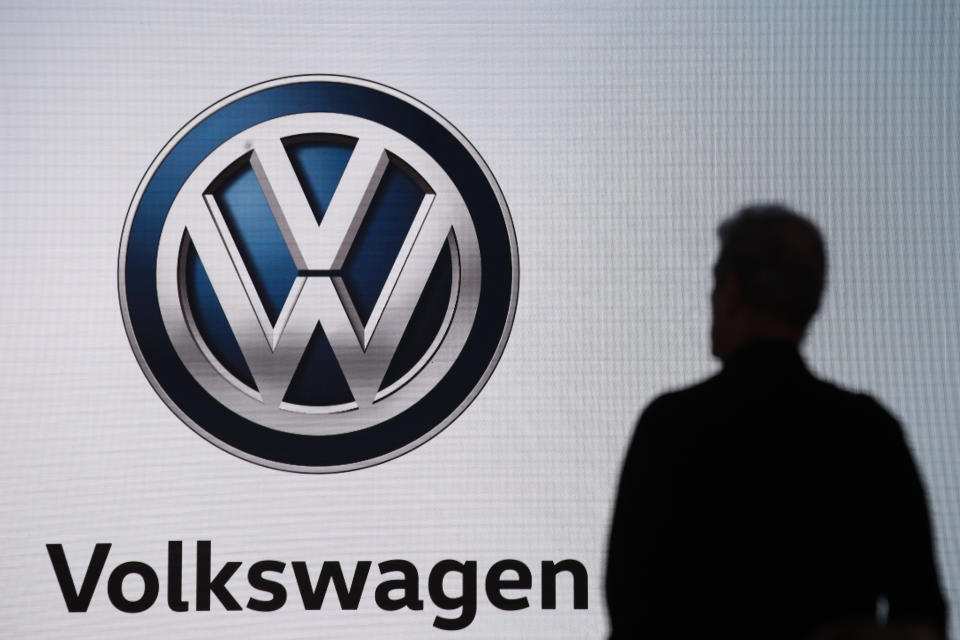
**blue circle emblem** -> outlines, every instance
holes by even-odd
[[[490,170],[463,135],[434,111],[399,91],[372,82],[340,76],[299,76],[269,81],[235,93],[202,112],[178,132],[155,159],[138,188],[127,214],[119,257],[119,291],[126,332],[146,376],[166,404],[191,428],[218,447],[255,463],[288,471],[335,472],[371,466],[406,453],[439,433],[471,403],[494,370],[509,336],[517,301],[518,272],[516,240],[506,202]]]

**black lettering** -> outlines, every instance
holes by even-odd
[[[226,584],[242,563],[238,562],[226,562],[211,581],[211,541],[197,541],[196,603],[196,610],[201,611],[210,611],[211,592],[227,610],[242,610],[241,606],[228,590]]]
[[[284,586],[278,582],[264,577],[264,573],[282,573],[285,568],[285,563],[273,560],[256,561],[248,570],[248,582],[255,589],[269,593],[273,596],[268,600],[249,598],[247,604],[247,608],[257,611],[267,612],[279,610],[285,603],[287,599],[287,594]]]
[[[47,544],[46,546],[67,610],[71,612],[85,612],[88,608],[111,547],[111,543],[96,543],[79,591],[77,591],[61,544]]]
[[[189,607],[188,603],[182,599],[182,541],[168,541],[168,567],[167,602],[170,609],[176,612],[184,612],[188,611]]]
[[[463,563],[448,559],[438,562],[431,570],[428,581],[430,599],[439,607],[446,610],[452,610],[462,608],[461,615],[456,618],[444,618],[440,616],[435,617],[433,625],[438,628],[445,630],[459,630],[467,627],[475,619],[477,601],[477,562],[469,561]],[[445,593],[443,586],[445,576],[450,573],[460,573],[463,577],[460,597],[452,597]]]
[[[117,566],[111,573],[108,580],[108,597],[115,608],[126,613],[138,613],[148,610],[155,602],[159,593],[159,581],[156,572],[147,564],[140,562],[124,562]],[[138,600],[128,600],[123,592],[122,585],[127,576],[136,574],[140,576],[144,583],[144,591]]]
[[[573,603],[574,609],[588,609],[587,583],[588,579],[586,569],[583,564],[576,560],[566,559],[559,562],[543,561],[541,566],[542,570],[542,609],[556,609],[556,576],[561,572],[569,572],[573,580]]]
[[[406,607],[412,610],[422,610],[424,605],[423,600],[419,598],[419,574],[414,564],[404,560],[390,560],[378,564],[381,575],[392,572],[399,572],[403,574],[403,578],[383,581],[376,587],[375,599],[379,608],[386,611],[395,611]],[[402,598],[390,598],[390,592],[395,590],[403,590]]]
[[[349,590],[339,562],[323,562],[316,586],[312,585],[308,570],[305,562],[299,561],[291,563],[295,574],[305,610],[317,610],[321,608],[324,597],[332,579],[342,610],[357,610],[371,565],[370,561],[358,561]]]
[[[496,562],[488,571],[485,582],[486,594],[491,603],[499,609],[511,611],[523,609],[529,607],[528,597],[508,598],[501,592],[506,589],[530,589],[532,585],[532,576],[529,568],[521,561],[514,559],[506,559]],[[516,572],[516,579],[504,579],[503,574],[508,571]]]

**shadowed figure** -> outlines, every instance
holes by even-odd
[[[723,365],[720,373],[693,387],[663,395],[647,406],[638,423],[623,467],[609,543],[606,587],[613,639],[724,638],[804,639],[939,638],[945,634],[946,608],[939,588],[923,487],[897,421],[869,396],[845,391],[812,375],[797,351],[808,323],[818,308],[825,276],[825,252],[820,234],[812,224],[783,206],[768,205],[746,208],[720,226],[721,251],[714,272],[712,349]]]

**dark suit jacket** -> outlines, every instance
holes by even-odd
[[[946,613],[937,578],[924,492],[898,423],[871,397],[845,391],[811,376],[792,343],[760,342],[745,347],[726,362],[721,373],[696,386],[659,397],[642,413],[624,464],[609,543],[606,590],[614,638],[801,638],[827,624],[843,620],[875,617],[879,599],[887,600],[890,621],[926,623],[944,632]]]

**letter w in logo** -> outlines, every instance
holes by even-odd
[[[474,318],[480,286],[479,250],[475,231],[459,191],[435,161],[412,141],[379,124],[344,114],[305,113],[264,122],[232,138],[208,156],[187,180],[174,202],[164,228],[157,269],[161,308],[170,338],[193,376],[224,404],[273,428],[299,433],[352,431],[404,410],[433,386],[458,355]],[[320,359],[320,369],[339,368],[346,386],[344,401],[317,405],[297,404],[288,397],[294,377],[306,375],[305,363]],[[419,345],[406,371],[387,376],[402,344],[412,339]],[[242,374],[230,365],[218,344],[232,345],[241,356]],[[410,320],[425,307],[433,318],[418,337]],[[328,371],[316,378],[319,385],[330,379]],[[348,417],[357,411],[371,413],[367,418]],[[328,414],[326,423],[318,426],[317,414]],[[323,353],[333,354],[324,366]],[[219,330],[213,317],[223,318]]]

